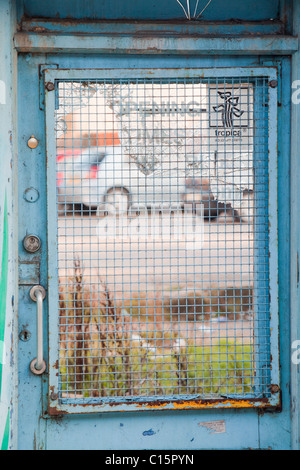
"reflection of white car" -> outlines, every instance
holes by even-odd
[[[122,154],[121,148],[116,146],[101,149],[91,148],[86,149],[80,157],[70,164],[58,189],[58,199],[61,204],[73,204],[80,203],[87,207],[94,208],[98,207],[99,216],[108,212],[113,208],[119,212],[130,209],[152,208],[156,207],[161,209],[165,207],[172,208],[177,208],[183,205],[181,197],[184,187],[184,176],[179,176],[178,169],[171,169],[146,175],[140,170],[135,163]]]

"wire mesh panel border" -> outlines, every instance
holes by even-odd
[[[235,68],[205,69],[127,69],[81,69],[63,69],[45,70],[45,95],[47,170],[47,200],[49,279],[48,289],[49,315],[49,413],[53,415],[67,413],[78,413],[120,411],[130,411],[156,409],[191,409],[269,407],[278,407],[280,403],[280,391],[278,333],[278,265],[277,253],[278,247],[277,222],[277,89],[278,79],[276,67],[239,67]],[[269,343],[271,362],[269,371],[270,393],[266,396],[257,394],[255,399],[252,395],[236,396],[221,396],[216,399],[205,399],[197,395],[193,396],[189,395],[177,397],[171,396],[135,397],[101,398],[88,398],[81,402],[77,399],[70,398],[66,400],[59,399],[59,352],[58,343],[59,339],[58,318],[58,274],[56,201],[52,194],[56,178],[55,117],[56,102],[54,90],[50,84],[56,84],[60,80],[67,81],[84,80],[88,81],[110,79],[123,80],[152,78],[165,79],[208,78],[212,79],[223,78],[261,78],[268,79],[269,86],[268,119],[268,149],[269,205],[268,209],[269,219],[269,267],[270,277],[269,281],[270,339]]]

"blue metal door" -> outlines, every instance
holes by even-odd
[[[280,378],[279,332],[284,342],[284,329],[279,320],[278,289],[279,269],[278,252],[278,199],[282,202],[281,185],[278,190],[278,148],[285,156],[288,151],[283,135],[288,131],[288,120],[283,124],[280,109],[282,74],[289,76],[288,62],[265,67],[256,59],[220,59],[219,68],[212,68],[211,59],[189,58],[184,65],[180,58],[157,59],[140,57],[137,63],[131,59],[89,58],[90,69],[84,59],[60,57],[54,65],[41,64],[40,58],[24,55],[20,60],[20,130],[19,196],[20,262],[20,437],[21,447],[124,449],[146,448],[167,449],[258,448],[283,446],[282,425],[289,422],[286,376]],[[269,428],[273,422],[275,426],[271,439]]]

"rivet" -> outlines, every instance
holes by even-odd
[[[32,149],[35,149],[38,145],[38,141],[33,134],[29,139],[27,143],[28,147]]]

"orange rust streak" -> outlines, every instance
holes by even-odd
[[[258,404],[254,404],[248,401],[244,400],[229,400],[225,401],[218,401],[209,403],[205,402],[198,402],[194,401],[182,402],[180,403],[176,402],[172,403],[174,409],[185,409],[189,408],[196,409],[203,409],[214,408],[220,405],[220,407],[244,408],[250,408],[265,407],[264,403]],[[154,409],[160,409],[166,407],[168,403],[163,403],[159,404],[140,404],[137,406],[144,407]]]
[[[217,405],[234,407],[235,408],[251,408],[255,407],[255,405],[247,401],[240,400],[236,400],[232,401],[228,400],[229,401],[225,401],[210,403],[193,402],[179,403],[174,403],[174,408],[177,409],[193,408],[198,409],[202,409],[216,407]],[[263,404],[259,406],[266,406]]]
[[[163,408],[168,405],[167,404],[167,403],[164,403],[160,404],[138,404],[139,407],[145,407],[153,409],[158,409]]]

